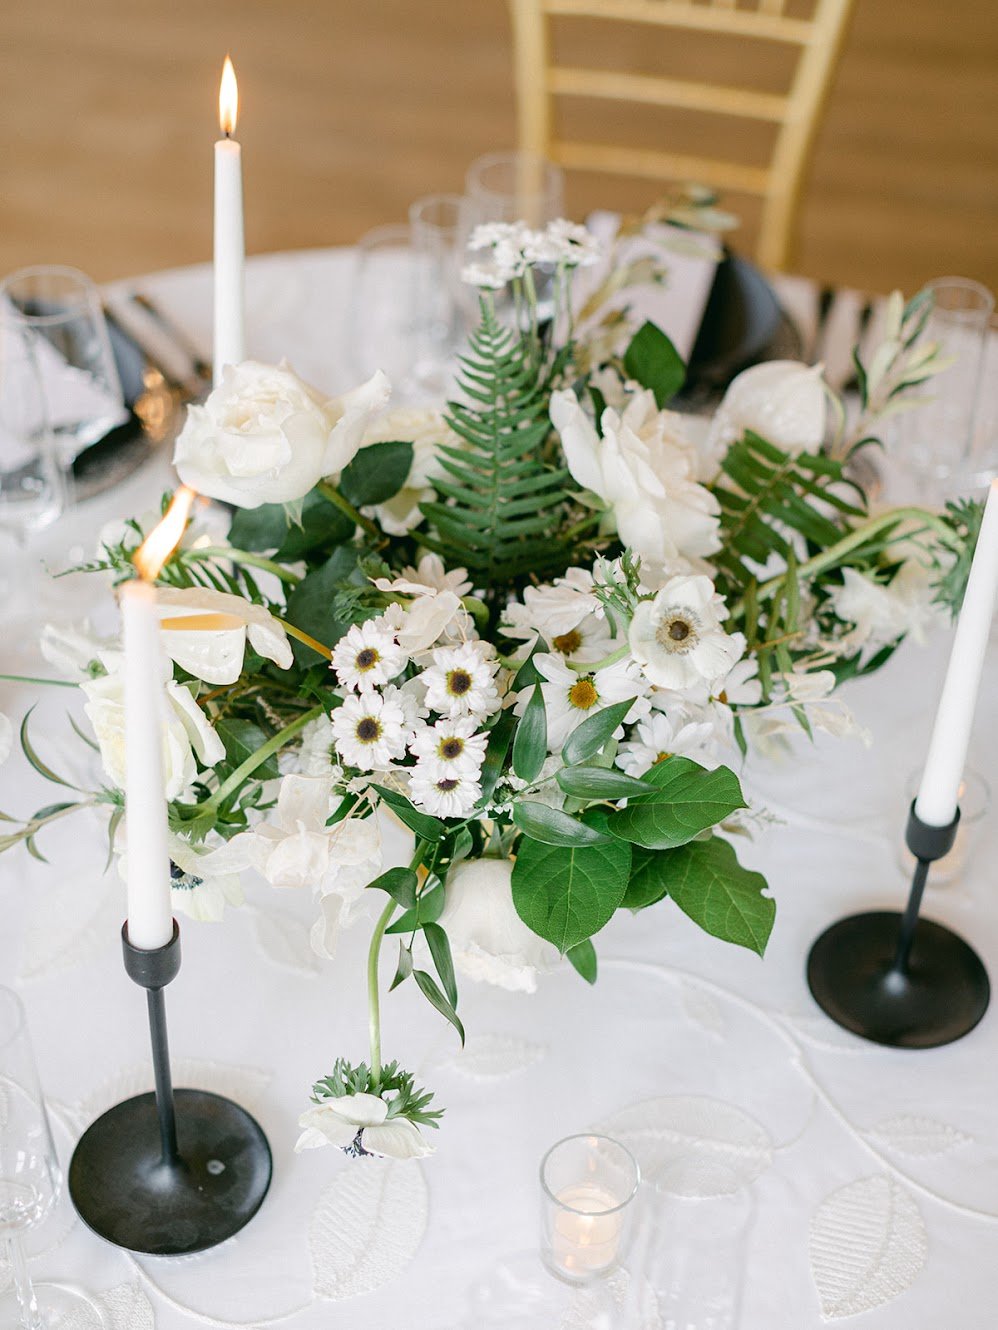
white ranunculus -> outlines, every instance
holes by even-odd
[[[285,669],[293,665],[293,653],[284,628],[266,609],[241,597],[207,588],[179,588],[157,587],[157,606],[163,631],[161,637],[165,653],[192,676],[215,685],[234,683],[242,671],[246,642],[258,653]],[[190,628],[183,627],[184,620],[193,620]]]
[[[705,576],[675,576],[650,600],[641,601],[635,610],[628,636],[631,651],[649,682],[663,688],[682,691],[704,683],[711,685],[728,674],[745,651],[745,638],[741,633],[727,634],[722,627],[723,601],[715,592],[713,583]]]
[[[808,367],[796,361],[778,360],[755,365],[739,374],[729,386],[710,428],[703,451],[712,461],[712,475],[728,448],[750,430],[792,455],[818,451],[824,439],[827,409],[826,392],[822,377],[823,366]]]
[[[469,978],[488,982],[511,991],[535,992],[538,974],[550,970],[558,960],[558,949],[533,933],[520,919],[514,907],[511,888],[512,861],[485,858],[461,863],[449,874],[446,885],[446,903],[439,922],[447,933],[456,969]]]
[[[569,469],[578,483],[598,496],[611,509],[619,539],[640,557],[662,564],[678,556],[703,558],[719,550],[719,504],[713,495],[694,480],[696,461],[694,450],[681,433],[680,417],[659,409],[650,390],[633,394],[622,414],[608,407],[601,416],[602,439],[573,392],[564,389],[551,395],[551,419],[560,436]]]
[[[251,510],[265,503],[287,503],[304,497],[322,477],[341,471],[356,454],[371,416],[383,407],[391,390],[387,379],[379,370],[368,382],[338,398],[328,399],[298,378],[285,363],[278,367],[249,361],[225,368],[221,382],[209,395],[203,406],[191,405],[176,444],[173,462],[182,481],[205,495]]]
[[[434,1148],[424,1140],[417,1126],[406,1118],[388,1119],[388,1106],[379,1096],[362,1092],[329,1099],[311,1107],[299,1117],[299,1126],[304,1129],[295,1146],[296,1152],[332,1144],[344,1150],[359,1144],[360,1152],[398,1159],[422,1158],[434,1152]]]
[[[449,427],[439,409],[428,407],[402,407],[383,413],[365,430],[362,447],[385,441],[411,441],[413,449],[412,461],[404,487],[387,501],[376,506],[375,512],[382,529],[391,535],[404,536],[422,521],[419,504],[435,499],[434,480],[444,474],[438,460],[440,446],[462,449],[462,440]]]
[[[188,689],[170,679],[164,681],[166,697],[162,738],[165,793],[168,800],[180,799],[189,789],[197,774],[196,757],[205,767],[212,767],[225,756],[223,744]],[[126,774],[124,680],[119,657],[104,654],[103,661],[109,672],[105,675],[82,682],[80,686],[88,700],[84,709],[93,727],[105,773],[118,788],[124,788]]]

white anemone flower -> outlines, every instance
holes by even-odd
[[[409,661],[408,654],[399,644],[392,630],[385,622],[383,616],[353,625],[335,646],[332,653],[331,664],[342,686],[362,692],[384,685],[401,673]]]
[[[171,902],[174,912],[180,912],[199,922],[221,922],[227,906],[237,907],[243,904],[244,897],[240,873],[251,865],[251,856],[247,844],[237,844],[239,837],[228,842],[212,840],[196,845],[171,833],[168,842],[168,851],[171,863]]]
[[[433,665],[425,670],[421,678],[426,688],[426,705],[432,710],[446,716],[454,717],[468,715],[483,718],[498,710],[500,699],[494,678],[498,664],[486,658],[484,644],[478,641],[465,643],[457,647],[438,647],[432,654]]]
[[[386,769],[391,763],[404,757],[407,743],[411,737],[411,728],[407,723],[407,716],[397,688],[380,693],[375,691],[347,697],[342,706],[332,714],[332,725],[338,754],[345,764],[366,771]]]
[[[745,639],[741,633],[727,634],[722,627],[723,603],[709,578],[698,575],[674,577],[652,599],[640,602],[635,610],[628,636],[631,651],[646,677],[656,686],[679,691],[704,683],[711,684],[727,674],[744,653]]]
[[[260,605],[255,605],[243,597],[207,588],[182,588],[156,587],[156,599],[164,652],[190,675],[213,685],[233,684],[241,675],[247,641],[253,650],[284,669],[290,668],[294,660],[287,634],[278,620]]]
[[[362,1092],[357,1094],[331,1098],[309,1108],[299,1117],[299,1126],[304,1129],[295,1146],[296,1153],[331,1144],[352,1153],[376,1155],[396,1159],[417,1159],[433,1153],[434,1148],[425,1141],[416,1125],[405,1118],[388,1119],[388,1106],[379,1096]]]
[[[532,932],[516,914],[511,889],[512,862],[504,859],[484,858],[459,864],[448,876],[445,889],[446,902],[439,922],[447,933],[456,969],[469,979],[487,982],[510,991],[536,992],[538,974],[551,970],[560,958],[555,947]]]
[[[558,752],[574,729],[588,717],[613,704],[632,698],[638,699],[626,718],[631,721],[648,711],[648,704],[642,695],[649,689],[633,661],[623,660],[589,674],[580,674],[568,667],[560,657],[547,653],[539,653],[532,659],[542,679],[541,688],[546,710],[548,747],[553,752]],[[517,714],[522,715],[533,689],[523,689],[519,695],[516,706]]]
[[[484,761],[488,739],[488,733],[478,731],[476,719],[469,717],[443,718],[431,726],[422,727],[417,733],[410,748],[428,775],[434,774],[440,777],[457,776],[476,778]]]

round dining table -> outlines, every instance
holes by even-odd
[[[801,1330],[841,1322],[860,1330],[992,1330],[998,1319],[998,1009],[958,1043],[919,1052],[880,1047],[836,1027],[811,1000],[804,973],[810,944],[834,920],[863,909],[901,909],[908,887],[901,861],[907,782],[924,757],[951,636],[945,626],[924,645],[907,643],[878,674],[850,683],[841,694],[858,722],[853,737],[801,739],[784,760],[750,756],[740,773],[758,815],[739,857],[766,874],[779,908],[765,959],[707,937],[667,900],[640,915],[617,915],[596,939],[599,981],[590,987],[565,963],[541,977],[535,994],[461,981],[466,1047],[409,985],[383,999],[384,1056],[401,1060],[447,1109],[429,1158],[405,1162],[293,1149],[312,1085],[340,1057],[365,1057],[365,928],[344,932],[334,960],[318,957],[308,943],[316,908],[309,892],[279,892],[250,877],[245,902],[216,925],[181,919],[184,965],[167,994],[175,1084],[222,1092],[247,1107],[264,1127],[274,1154],[273,1184],[260,1212],[238,1236],[203,1254],[178,1259],[136,1256],[105,1243],[78,1221],[67,1198],[28,1238],[32,1276],[80,1284],[99,1298],[115,1330],[285,1326],[290,1330],[448,1330],[488,1324],[488,1290],[539,1262],[540,1158],[557,1139],[598,1129],[632,1149],[657,1204],[710,1204],[737,1192],[748,1218],[735,1244],[718,1250],[742,1275],[740,1330]],[[23,997],[62,1164],[85,1128],[105,1108],[152,1085],[144,1001],[121,965],[124,889],[108,856],[106,821],[85,812],[62,820],[39,844],[45,863],[17,848],[0,857],[0,980]],[[30,546],[34,572],[10,591],[0,646],[0,672],[52,676],[37,647],[44,622],[115,625],[105,574],[48,575],[93,556],[105,524],[154,509],[172,480],[168,447],[111,490],[73,506]],[[351,251],[332,250],[254,257],[246,268],[247,354],[268,362],[287,358],[301,376],[335,393],[355,381],[349,323]],[[927,887],[923,911],[971,939],[991,971],[998,970],[997,827],[990,817],[956,882]],[[0,707],[16,724],[34,703],[29,729],[36,751],[59,775],[86,788],[101,778],[95,756],[71,729],[81,703],[71,690],[3,682]],[[211,344],[211,272],[205,265],[109,286],[107,303],[122,314],[137,290],[203,354]],[[16,745],[0,772],[0,811],[20,818],[62,795],[31,768]],[[998,710],[998,660],[990,653],[969,760],[984,777],[994,776]],[[815,321],[815,289],[789,279],[776,288],[801,322]],[[140,332],[163,360],[184,355],[148,316]],[[658,1197],[653,1184],[681,1163],[687,1197]],[[561,1326],[595,1325],[570,1298]],[[0,1289],[11,1276],[0,1256]]]

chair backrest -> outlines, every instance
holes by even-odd
[[[787,0],[749,0],[752,8],[741,7],[737,0],[510,0],[513,18],[515,71],[520,148],[543,155],[566,168],[700,184],[761,197],[762,205],[756,256],[762,266],[777,271],[787,265],[805,166],[853,0],[814,0],[811,16],[803,18],[786,13]],[[744,39],[746,45],[776,42],[795,53],[794,69],[787,91],[779,93],[607,69],[557,65],[552,62],[551,19],[563,17],[615,22]],[[767,166],[635,147],[564,140],[555,131],[554,100],[559,97],[601,99],[708,113],[767,123],[777,128]]]

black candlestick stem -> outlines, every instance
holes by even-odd
[[[939,923],[920,918],[921,902],[931,863],[947,854],[955,841],[960,813],[946,827],[934,827],[921,821],[912,804],[905,838],[916,862],[905,912],[877,911],[850,916],[829,927],[813,944],[808,960],[807,981],[815,1000],[836,1023],[874,1042],[902,1048],[931,1048],[957,1040],[976,1026],[989,1006],[990,986],[986,969],[976,952],[961,937]]]
[[[122,929],[125,968],[130,978],[146,990],[155,1090],[116,1105],[91,1124],[76,1147],[69,1170],[69,1191],[84,1222],[102,1237],[128,1250],[159,1255],[185,1255],[217,1245],[239,1231],[259,1209],[270,1183],[272,1165],[268,1143],[259,1125],[244,1109],[224,1097],[205,1091],[172,1088],[164,991],[180,968],[179,930],[175,921],[169,944],[153,951],[133,947]]]

